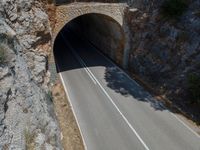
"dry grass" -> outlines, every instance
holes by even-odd
[[[30,132],[27,128],[24,133],[25,137],[25,140],[26,144],[25,142],[26,150],[35,150],[35,142],[34,144],[35,138],[35,134]]]
[[[171,19],[178,19],[187,9],[189,4],[189,0],[165,0],[161,7],[161,13],[164,18]]]
[[[63,87],[60,82],[57,82],[54,86],[52,90],[53,99],[55,107],[54,107],[56,114],[61,130],[63,136],[62,140],[62,144],[65,150],[84,150],[83,142],[82,141],[79,130],[74,117],[70,106],[65,94]]]

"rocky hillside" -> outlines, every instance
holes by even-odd
[[[56,122],[53,111],[51,94],[48,89],[49,79],[48,64],[48,58],[51,47],[50,42],[51,38],[50,34],[47,14],[44,11],[42,5],[39,0],[4,0],[0,2],[0,149],[46,149],[50,150],[55,149],[61,149],[60,140],[59,141],[60,134],[57,122]]]
[[[174,105],[176,105],[189,115],[196,121],[200,121],[199,112],[200,114],[200,36],[200,0],[173,0],[157,1],[159,0],[151,1],[139,1],[130,1],[129,3],[131,7],[138,8],[132,12],[130,11],[128,17],[131,34],[131,44],[132,46],[129,61],[129,70],[146,82],[155,90],[172,101]]]
[[[51,38],[48,19],[48,15],[44,12],[44,7],[40,0],[1,0],[0,3],[0,149],[17,149],[21,150],[26,149],[45,149],[49,150],[58,149],[62,149],[60,142],[60,131],[53,111],[52,96],[49,90],[49,82],[50,78],[48,59],[51,49]],[[169,98],[172,102],[188,114],[195,120],[200,122],[199,112],[200,113],[200,21],[200,0],[176,0],[182,3],[174,3],[174,0],[154,0],[131,0],[127,2],[132,7],[137,9],[133,9],[128,12],[128,24],[130,29],[131,41],[131,47],[129,61],[129,68],[130,72],[135,74],[165,97]],[[113,2],[109,0],[106,2]]]

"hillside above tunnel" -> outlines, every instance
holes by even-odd
[[[85,0],[76,1],[62,0],[4,0],[0,2],[0,116],[0,149],[29,149],[33,148],[42,149],[63,149],[61,141],[66,144],[67,150],[80,149],[84,147],[78,126],[72,112],[70,104],[66,103],[67,99],[63,99],[65,95],[57,73],[56,64],[62,56],[60,51],[55,51],[55,46],[62,48],[63,43],[59,46],[60,42],[61,33],[72,38],[74,33],[86,40],[111,60],[128,73],[132,78],[137,80],[143,87],[151,92],[155,97],[164,102],[177,113],[184,114],[188,119],[198,123],[200,122],[200,35],[200,4],[199,0],[188,1],[176,0],[163,0],[159,1],[143,0],[124,0],[120,1],[108,0],[91,1]],[[64,126],[56,116],[65,120],[69,119]],[[64,130],[67,123],[69,130]],[[54,103],[56,106],[56,114],[54,111]],[[51,93],[53,88],[58,91],[53,91],[53,96]],[[67,35],[66,30],[70,30]]]

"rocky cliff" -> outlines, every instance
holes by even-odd
[[[50,42],[51,38],[48,21],[48,17],[44,10],[40,0],[4,0],[0,2],[0,77],[0,149],[21,149],[19,150],[28,149],[61,149],[60,140],[59,142],[60,133],[53,111],[51,94],[48,87],[49,81],[48,62],[48,58],[51,47],[51,43]]]
[[[129,3],[131,7],[137,8],[137,10],[131,11],[129,12],[128,17],[129,25],[131,33],[131,48],[129,60],[129,70],[140,77],[144,81],[151,85],[154,89],[160,93],[165,97],[169,98],[171,101],[194,119],[200,121],[199,114],[199,107],[198,103],[200,87],[199,89],[200,69],[200,0],[189,1],[179,0],[152,1],[144,1],[130,1]],[[194,97],[190,95],[197,95]]]
[[[48,20],[48,17],[44,10],[40,0],[2,0],[0,3],[0,149],[49,149],[62,149],[60,142],[60,132],[54,115],[51,92],[49,90],[49,80],[50,74],[48,70],[48,58],[50,54],[51,46],[51,38]],[[163,1],[153,0],[132,0],[128,1],[129,6],[137,9],[130,9],[127,15],[127,19],[130,31],[131,40],[130,44],[131,46],[129,60],[129,70],[152,86],[156,90],[171,100],[194,119],[198,120],[199,113],[199,105],[195,102],[191,102],[190,92],[188,88],[188,77],[192,74],[199,75],[200,65],[200,1],[196,0],[192,1],[188,0],[187,8],[184,11],[178,18],[168,18],[171,14],[165,19],[161,14],[161,8],[163,5]]]

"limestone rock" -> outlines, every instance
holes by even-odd
[[[39,133],[36,138],[35,140],[36,146],[37,144],[39,148],[40,147],[45,143],[45,135],[41,133]]]
[[[16,34],[14,30],[4,21],[1,19],[0,20],[0,34],[4,34],[8,36],[9,37],[14,37]]]
[[[160,91],[173,101],[183,109],[183,102],[189,103],[188,91],[187,82],[188,74],[193,73],[200,74],[199,68],[200,64],[200,20],[199,13],[200,4],[199,0],[194,0],[189,3],[187,11],[177,20],[171,20],[163,19],[160,14],[160,7],[163,1],[144,1],[130,1],[130,6],[135,7],[139,10],[135,12],[130,11],[128,14],[128,23],[130,28],[131,40],[131,46],[129,64],[130,62],[129,69],[135,73],[139,76],[144,80],[153,86],[156,90]],[[191,108],[185,107],[186,112]],[[160,88],[160,87],[164,87],[164,90]]]
[[[49,99],[48,93],[49,89],[47,81],[48,81],[49,76],[47,68],[47,51],[40,48],[42,44],[50,43],[51,38],[41,41],[40,42],[42,35],[49,34],[48,18],[42,7],[40,1],[34,0],[4,0],[0,2],[0,42],[4,47],[6,51],[6,64],[0,64],[0,149],[3,149],[3,146],[8,146],[8,149],[17,149],[24,150],[25,148],[26,139],[25,132],[27,128],[30,129],[30,133],[34,133],[34,131],[38,131],[34,142],[38,144],[40,149],[42,148],[49,149],[61,149],[59,127],[53,115],[52,103]],[[46,139],[48,139],[53,142],[47,144]]]

